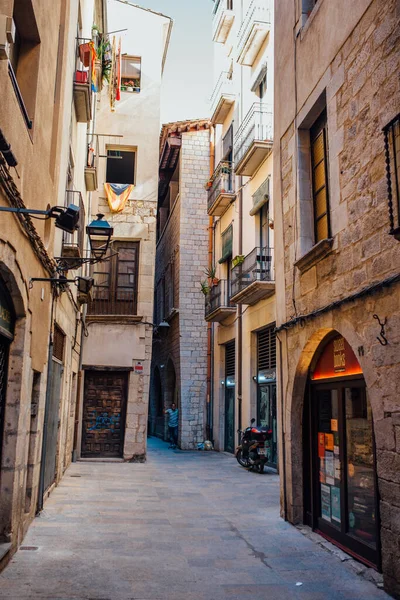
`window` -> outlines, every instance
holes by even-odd
[[[269,248],[269,203],[265,203],[261,208],[259,214],[259,223],[260,231],[259,229],[260,249]]]
[[[127,184],[135,184],[136,152],[132,150],[107,149],[107,156],[106,179],[106,183]]]
[[[39,67],[40,39],[34,12],[31,0],[15,0],[14,4],[13,19],[15,26],[15,30],[14,41],[10,44],[9,55],[9,75],[23,116],[28,129],[31,129],[33,125],[32,121],[35,109]]]
[[[92,275],[95,280],[92,295],[93,299],[88,306],[88,314],[135,315],[137,311],[137,298],[138,292],[137,288],[138,278],[139,256],[139,242],[123,242],[121,241],[112,243],[112,247],[110,254],[118,253],[109,260],[95,264]]]
[[[132,92],[140,92],[141,86],[141,59],[137,57],[130,56],[122,56],[121,67],[121,91]]]
[[[327,161],[327,130],[326,111],[324,111],[315,123],[310,130],[312,179],[313,217],[314,215],[314,238],[315,244],[330,237],[329,209],[328,200]]]
[[[385,157],[387,168],[387,181],[388,193],[390,232],[396,239],[400,240],[400,113],[384,128]]]

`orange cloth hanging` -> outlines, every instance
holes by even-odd
[[[123,211],[125,207],[127,201],[130,194],[134,188],[134,184],[123,184],[105,183],[104,186],[110,211],[113,213],[118,213]]]

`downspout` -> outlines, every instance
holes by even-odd
[[[206,437],[213,442],[213,387],[212,383],[213,361],[213,329],[212,322],[207,323],[207,416]],[[208,237],[208,263],[211,267],[213,263],[213,230],[214,220],[212,216],[209,216]],[[211,178],[215,168],[215,154],[214,129],[212,125],[210,127],[210,176]]]
[[[285,431],[284,422],[285,418],[284,407],[283,378],[282,355],[282,342],[279,336],[280,335],[276,335],[279,345],[279,371],[281,394],[280,392],[281,404],[280,408],[281,416],[281,426],[282,448],[282,454],[283,496],[284,520],[287,521],[287,493],[286,470],[286,454]]]
[[[242,428],[242,375],[243,371],[242,366],[242,346],[243,334],[242,311],[242,304],[238,304],[238,322],[237,326],[238,350],[237,364],[238,380],[238,428],[241,432]],[[243,254],[243,194],[242,190],[243,184],[243,177],[239,176],[239,228],[238,251],[239,255]],[[243,118],[243,67],[241,64],[240,69],[240,123]],[[243,20],[243,0],[241,0],[241,20]],[[240,432],[238,435],[238,444],[240,441]],[[239,266],[240,270],[243,267]]]
[[[52,288],[52,296],[50,320],[50,324],[49,343],[48,354],[47,377],[46,386],[45,407],[43,424],[42,443],[40,468],[37,507],[36,514],[39,514],[43,508],[44,484],[45,469],[46,447],[46,441],[48,425],[51,388],[53,368],[53,362],[52,358],[53,354],[53,325],[55,296],[55,292]]]

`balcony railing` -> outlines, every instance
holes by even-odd
[[[92,114],[92,80],[91,55],[88,49],[90,39],[77,38],[76,51],[76,58],[75,67],[73,88],[75,109],[77,121],[87,123],[91,120]]]
[[[110,288],[101,286],[98,287],[94,286],[91,293],[92,299],[88,302],[87,313],[88,315],[107,316],[105,315],[118,316],[135,316],[137,313],[137,293],[133,291],[126,292],[118,291],[116,292]]]
[[[74,268],[74,258],[82,258],[84,254],[85,226],[85,209],[81,192],[73,190],[66,190],[65,205],[73,204],[79,206],[79,215],[78,228],[73,234],[63,231],[62,244],[62,252],[61,256],[67,260],[66,265],[70,268]],[[67,263],[71,260],[71,264]]]
[[[237,51],[238,53],[238,62],[247,66],[251,66],[267,36],[271,27],[272,17],[272,9],[269,0],[252,0],[248,10],[245,15],[238,33]]]
[[[226,280],[220,280],[217,285],[214,285],[211,289],[205,300],[205,319],[209,321],[219,321],[223,320],[228,316],[236,311],[236,306],[229,300],[230,292],[230,282]]]
[[[221,161],[218,165],[211,179],[211,186],[208,191],[208,214],[221,215],[229,204],[231,203],[235,196],[235,177],[233,171],[233,166],[231,162],[225,161]]]
[[[233,10],[233,0],[218,0],[214,8],[213,29],[213,41],[220,43],[225,43],[226,40],[232,27],[235,16]]]
[[[272,111],[269,106],[259,103],[255,103],[250,109],[236,133],[234,141],[234,145],[235,173],[242,175],[252,175],[261,162],[272,149],[273,133],[273,124]],[[250,164],[247,167],[249,160]]]
[[[235,100],[235,95],[232,78],[232,73],[224,70],[220,75],[214,88],[210,101],[211,114],[213,123],[223,123],[227,115]]]
[[[243,262],[232,269],[231,301],[247,304],[254,304],[262,298],[271,295],[274,290],[274,278],[273,249],[268,247],[257,247],[245,257]]]

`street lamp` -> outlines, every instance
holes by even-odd
[[[111,238],[113,234],[113,229],[107,221],[103,220],[104,215],[98,212],[97,216],[97,220],[94,220],[85,228],[88,235],[91,253],[95,259],[101,259],[107,252]]]
[[[55,218],[55,226],[69,233],[73,233],[78,227],[79,215],[80,207],[70,203],[67,208],[63,207],[55,206],[45,210],[33,209],[14,207],[0,207],[0,212],[8,212],[21,214],[38,215],[43,215],[44,219]]]

